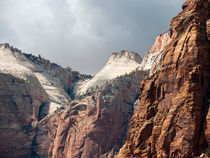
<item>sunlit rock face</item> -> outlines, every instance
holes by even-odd
[[[118,53],[113,53],[104,67],[92,78],[64,68],[45,59],[24,53],[15,48],[10,47],[9,44],[0,44],[0,109],[0,121],[1,125],[0,132],[0,157],[18,157],[87,158],[94,158],[129,157],[190,157],[200,154],[200,151],[210,146],[210,115],[209,108],[210,100],[209,83],[210,79],[209,26],[209,0],[188,0],[183,6],[183,11],[176,17],[172,19],[170,31],[159,35],[150,51],[145,56],[143,60],[136,52],[122,51]]]
[[[158,35],[156,39],[154,44],[148,53],[145,55],[140,67],[141,70],[147,70],[151,71],[149,73],[150,76],[156,72],[157,71],[161,69],[162,61],[162,55],[163,51],[166,46],[170,41],[170,32],[168,32]]]
[[[103,71],[106,75],[102,73],[97,76],[104,77],[105,82],[98,85],[83,95],[81,95],[74,101],[71,97],[76,82],[90,78],[90,76],[80,74],[63,68],[45,59],[28,54],[21,53],[21,51],[6,44],[0,44],[0,78],[2,82],[0,84],[0,107],[2,110],[0,114],[1,127],[0,132],[0,157],[69,157],[103,157],[116,156],[125,139],[126,131],[129,120],[133,114],[133,104],[138,97],[139,92],[138,88],[141,81],[146,77],[148,73],[137,69],[140,65],[142,59],[137,53],[125,51],[118,53],[113,53],[110,58]]]
[[[57,158],[62,157],[82,157],[80,158],[114,157],[118,152],[124,141],[126,134],[128,122],[133,114],[133,104],[138,96],[138,90],[139,82],[144,79],[146,73],[142,71],[137,71],[131,73],[126,76],[122,76],[113,80],[101,87],[91,92],[85,96],[81,100],[73,101],[68,110],[62,113],[56,122],[58,122],[57,128],[54,136],[55,138],[54,142],[51,144],[49,152],[51,157]]]
[[[134,112],[134,108],[133,104],[137,100],[139,92],[139,84],[148,74],[148,72],[136,69],[140,66],[142,58],[136,53],[124,51],[120,53],[113,53],[105,66],[90,82],[86,82],[87,86],[91,83],[98,85],[93,88],[89,88],[88,91],[81,95],[77,96],[76,100],[72,101],[69,107],[60,116],[60,113],[52,119],[57,118],[53,122],[57,122],[55,130],[51,136],[55,140],[50,144],[49,153],[49,157],[57,158],[61,157],[68,158],[81,158],[116,157],[117,154],[125,139],[128,123]]]
[[[60,66],[45,59],[28,54],[23,53],[16,48],[10,47],[9,44],[0,44],[0,68],[2,84],[2,93],[1,108],[6,110],[1,113],[2,127],[1,132],[0,144],[5,144],[0,147],[1,156],[9,155],[11,157],[78,157],[115,157],[117,154],[125,139],[128,124],[134,112],[139,108],[133,104],[138,99],[140,82],[148,76],[149,69],[140,70],[142,59],[136,52],[122,51],[119,53],[112,53],[106,65],[96,75],[93,79],[89,76],[65,69]],[[161,38],[154,45],[162,44],[165,34],[157,36]],[[159,58],[150,63],[152,68],[156,62]],[[22,140],[22,143],[16,143]],[[18,134],[14,137],[14,133]]]
[[[202,150],[210,147],[209,144],[210,137],[209,118],[210,74],[210,51],[209,30],[210,8],[210,0],[187,0],[183,6],[183,11],[171,21],[170,34],[170,41],[164,49],[162,56],[162,67],[157,73],[141,83],[140,89],[141,89],[139,109],[133,116],[130,122],[127,134],[127,139],[120,151],[118,157],[122,158],[133,157],[192,157],[195,155],[199,155]]]
[[[83,83],[78,83],[78,85],[75,91],[75,95],[78,96],[83,94],[87,92],[87,90],[91,88],[95,88],[97,86],[101,86],[107,82],[119,76],[127,74],[139,68],[142,61],[142,59],[137,53],[133,52],[126,51],[122,51],[119,53],[112,53],[112,54],[109,59],[105,66],[90,80],[82,82]]]
[[[1,44],[0,49],[0,110],[1,108],[0,117],[1,126],[0,131],[0,157],[30,157],[34,155],[33,150],[37,136],[39,122],[47,116],[55,113],[60,108],[68,106],[71,99],[67,93],[67,92],[73,88],[73,80],[77,77],[65,69],[42,58],[23,53],[17,49],[9,46],[9,44]],[[39,150],[45,150],[46,154],[49,147],[49,142],[45,141],[47,145]]]
[[[8,44],[4,44],[0,50],[0,72],[12,75],[18,78],[23,79],[29,82],[35,86],[37,84],[30,80],[33,78],[37,79],[39,84],[41,84],[41,88],[46,92],[49,98],[48,108],[48,113],[52,113],[58,108],[67,104],[71,100],[67,92],[68,89],[71,89],[72,85],[72,81],[73,75],[61,67],[56,64],[51,63],[47,60],[29,54],[25,54],[15,48],[9,47]]]

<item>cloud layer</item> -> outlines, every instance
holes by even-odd
[[[138,52],[143,57],[145,53],[149,50],[158,34],[167,31],[169,27],[171,18],[177,15],[177,13],[181,11],[181,6],[184,0],[99,0],[64,0],[60,1],[56,0],[17,0],[0,0],[0,19],[1,23],[0,28],[0,43],[7,42],[11,44],[27,53],[31,53],[36,55],[40,54],[46,58],[63,66],[68,66],[83,73],[96,73],[105,64],[111,52],[126,49]]]

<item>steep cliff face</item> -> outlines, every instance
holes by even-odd
[[[145,71],[149,70],[150,71],[149,74],[150,75],[154,74],[155,72],[161,69],[162,59],[162,53],[167,44],[170,42],[170,32],[168,32],[158,35],[156,39],[154,44],[148,53],[145,55],[140,67],[140,69]]]
[[[125,138],[127,129],[128,123],[134,111],[133,105],[136,100],[138,96],[139,88],[139,83],[147,76],[147,72],[138,70],[134,70],[134,71],[130,73],[113,79],[101,86],[90,91],[76,100],[72,101],[68,109],[67,109],[60,115],[54,117],[51,122],[57,122],[55,130],[51,136],[54,140],[51,144],[49,150],[49,157],[58,158],[62,157],[67,158],[82,158],[115,157],[117,154]]]
[[[0,109],[1,107],[0,114],[0,122],[1,126],[0,131],[0,157],[31,157],[31,149],[32,141],[36,134],[36,127],[38,123],[39,119],[39,110],[41,106],[49,100],[47,94],[42,90],[41,86],[36,78],[31,78],[31,82],[33,80],[34,83],[37,83],[36,86],[31,85],[30,83],[25,80],[17,78],[13,76],[8,74],[4,74],[0,73]]]
[[[49,98],[48,103],[44,105],[43,109],[45,109],[45,113],[47,114],[52,113],[58,108],[67,104],[71,99],[67,93],[67,91],[71,89],[73,87],[72,78],[73,75],[69,72],[56,64],[51,63],[47,60],[45,60],[40,57],[36,57],[28,54],[24,54],[19,50],[9,46],[8,44],[4,44],[0,49],[0,72],[7,74],[9,74],[22,79],[27,80],[32,84],[36,85],[37,84],[32,81],[29,80],[31,79],[27,76],[31,76],[31,78],[35,78],[37,79],[39,84],[41,84],[41,88],[46,92]]]
[[[40,121],[47,116],[53,114],[61,107],[67,106],[71,99],[67,93],[69,89],[73,89],[73,83],[80,78],[79,74],[76,75],[59,66],[41,58],[26,54],[24,54],[19,50],[8,45],[10,44],[1,44],[0,47],[0,109],[0,121],[1,125],[0,132],[0,157],[31,157],[36,155],[33,148],[37,147],[39,152],[46,155],[49,147],[49,141],[40,140],[40,134],[47,134],[45,126],[38,125]]]
[[[131,117],[138,107],[136,107],[134,103],[137,98],[139,90],[139,84],[148,74],[151,68],[154,70],[150,72],[151,74],[159,70],[162,62],[161,58],[163,50],[170,40],[170,33],[168,32],[158,36],[151,50],[144,58],[144,64],[140,64],[142,60],[138,54],[133,52],[123,51],[119,53],[112,53],[112,54],[104,68],[92,79],[75,88],[78,88],[75,96],[76,96],[78,100],[74,100],[70,105],[69,109],[65,110],[62,114],[60,113],[51,119],[48,124],[54,124],[53,134],[49,137],[55,138],[50,145],[49,156],[54,158],[65,157],[91,158],[98,157],[116,157],[117,154],[125,138],[128,123]],[[88,92],[83,91],[83,94],[79,93],[85,88]]]
[[[166,46],[170,41],[170,32],[165,32],[167,33],[163,33],[157,36],[155,42],[152,47],[148,53],[146,53],[140,66],[139,69],[143,71],[147,71],[148,72],[148,76],[151,77],[153,75],[162,68],[162,55],[163,51]],[[139,109],[139,98],[134,104],[134,112],[138,111]]]
[[[119,153],[119,158],[128,157],[191,157],[200,154],[201,149],[209,148],[209,135],[210,131],[209,124],[209,117],[210,71],[210,52],[209,29],[210,7],[210,0],[187,0],[183,6],[183,10],[179,15],[172,19],[170,31],[171,40],[163,51],[162,60],[162,69],[150,78],[142,82],[140,87],[141,91],[140,99],[139,110],[132,118],[129,127],[126,141]]]
[[[75,83],[81,79],[83,80],[89,76],[82,75],[76,72],[69,71],[45,59],[28,54],[24,54],[19,50],[8,45],[10,44],[0,44],[0,81],[0,106],[1,110],[0,115],[1,126],[0,131],[0,157],[59,157],[81,157],[85,158],[94,157],[112,157],[116,155],[122,145],[124,138],[125,140],[126,131],[129,120],[133,114],[134,109],[133,104],[137,99],[139,92],[139,83],[147,76],[148,72],[135,69],[139,66],[142,59],[137,53],[124,51],[120,53],[114,53],[105,67],[106,76],[101,72],[98,79],[104,83],[96,86],[77,98],[79,100],[72,100],[69,95],[71,94]]]

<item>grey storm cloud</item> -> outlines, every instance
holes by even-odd
[[[154,42],[157,35],[168,30],[170,25],[171,18],[177,15],[177,13],[181,11],[181,6],[184,0],[59,0],[0,0],[0,42],[2,43],[7,42],[27,53],[31,53],[36,55],[40,54],[44,57],[63,66],[68,66],[83,73],[90,74],[88,73],[94,74],[105,64],[111,52],[124,49],[138,52],[143,57],[145,53],[149,50]]]

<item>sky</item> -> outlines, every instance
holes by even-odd
[[[112,52],[119,52],[123,50],[135,51],[143,57],[151,48],[158,34],[168,31],[170,24],[171,18],[175,17],[181,10],[184,0],[17,0],[0,0],[0,43],[8,43],[21,50],[26,53],[31,53],[35,55],[39,55],[56,63],[64,67],[69,67],[82,73],[93,75],[101,69],[107,61]]]

